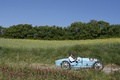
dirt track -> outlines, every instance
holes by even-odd
[[[120,71],[120,66],[117,66],[113,64],[109,65],[106,65],[102,71],[103,71],[108,74],[116,71]]]
[[[101,71],[103,71],[108,74],[112,72],[114,72],[120,70],[120,68],[105,68]]]

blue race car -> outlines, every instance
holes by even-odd
[[[96,70],[101,70],[105,67],[104,66],[101,61],[97,60],[99,59],[91,58],[85,58],[77,57],[77,61],[76,59],[77,62],[72,62],[68,59],[70,58],[67,58],[59,59],[55,61],[55,65],[60,67],[64,69],[78,68],[92,68]]]

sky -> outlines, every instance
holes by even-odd
[[[107,22],[111,24],[120,24],[120,0],[0,0],[0,26],[7,27],[8,27],[19,24],[30,24],[33,26],[44,26],[46,25],[51,26],[55,25],[56,26],[62,27],[66,27],[71,25],[71,23],[76,22],[83,22],[87,23],[88,22],[91,20],[95,20],[99,21],[101,20]]]

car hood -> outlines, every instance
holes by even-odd
[[[99,61],[95,58],[82,58],[84,62],[85,61]]]

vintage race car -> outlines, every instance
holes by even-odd
[[[68,59],[70,58],[67,58],[59,59],[55,61],[55,65],[60,67],[64,69],[78,68],[92,68],[96,70],[101,70],[105,67],[104,66],[101,61],[97,60],[99,59],[91,58],[85,58],[77,57],[77,61],[76,59],[77,62],[72,62]]]

